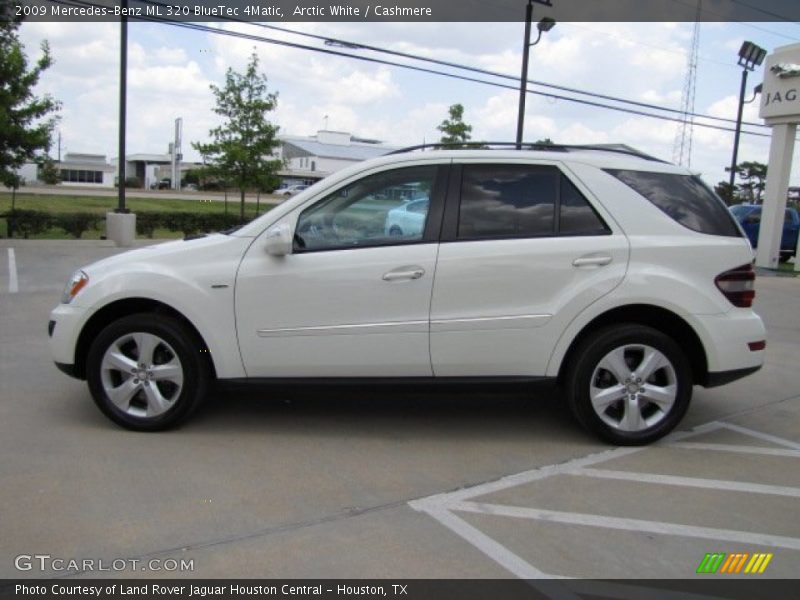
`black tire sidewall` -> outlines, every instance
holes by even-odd
[[[691,368],[685,354],[674,340],[660,331],[643,325],[625,324],[602,329],[592,334],[580,345],[570,368],[567,390],[570,408],[582,425],[605,440],[618,445],[642,445],[656,441],[674,429],[684,416],[690,404],[693,386]],[[589,392],[592,376],[599,361],[616,347],[630,344],[641,344],[651,346],[664,354],[675,369],[678,390],[675,402],[667,415],[661,421],[649,428],[638,432],[618,431],[601,420],[592,407]]]
[[[208,378],[208,370],[200,354],[202,344],[198,342],[188,329],[176,319],[158,314],[143,313],[125,317],[113,322],[100,332],[91,345],[87,358],[87,382],[94,400],[102,412],[116,423],[126,428],[139,431],[156,431],[173,427],[188,417],[200,402],[206,390]],[[101,379],[101,367],[102,359],[109,346],[120,337],[133,332],[142,332],[154,334],[166,341],[175,351],[183,369],[183,385],[179,397],[168,411],[156,417],[136,417],[123,412],[110,401],[103,387]]]

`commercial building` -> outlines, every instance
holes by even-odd
[[[313,136],[280,135],[281,145],[276,155],[286,161],[285,168],[278,173],[284,184],[305,183],[312,183],[350,165],[386,154],[394,149],[377,140],[357,137],[347,132],[320,130]]]
[[[66,153],[62,161],[55,162],[55,167],[59,171],[61,185],[68,186],[113,188],[115,180],[115,167],[107,163],[105,155],[80,153]],[[26,185],[34,185],[43,183],[39,176],[39,166],[35,163],[30,162],[25,164],[18,172]]]

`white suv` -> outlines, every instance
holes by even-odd
[[[132,429],[153,430],[173,426],[191,413],[214,380],[337,382],[458,381],[546,381],[560,384],[572,410],[582,424],[612,443],[641,445],[672,431],[687,410],[694,385],[718,386],[758,370],[764,361],[765,327],[752,309],[754,276],[750,244],[721,201],[695,176],[684,169],[620,148],[554,146],[546,150],[494,149],[396,153],[340,171],[237,230],[130,251],[87,266],[73,275],[49,325],[54,360],[63,371],[86,380],[98,407],[115,422]],[[400,207],[424,210],[421,224],[396,235],[386,221]]]

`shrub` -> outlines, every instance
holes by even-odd
[[[26,240],[32,235],[37,235],[45,232],[52,226],[52,216],[43,211],[23,209],[16,209],[3,215],[7,220],[10,231],[16,231],[22,234]]]
[[[165,227],[172,231],[179,231],[186,235],[190,235],[197,232],[200,227],[198,216],[192,213],[174,212],[162,213],[162,222]]]
[[[138,235],[143,235],[150,239],[152,239],[155,229],[162,225],[163,217],[163,213],[155,212],[144,212],[136,212],[136,231]]]
[[[82,212],[76,213],[67,213],[58,215],[54,218],[56,226],[62,229],[67,233],[71,235],[76,239],[80,239],[83,233],[91,229],[96,229],[101,218],[98,214]]]

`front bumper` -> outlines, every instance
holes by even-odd
[[[72,305],[60,304],[51,312],[48,328],[51,356],[59,369],[73,377],[80,377],[75,368],[77,360],[75,354],[79,335],[89,315],[87,309]]]

